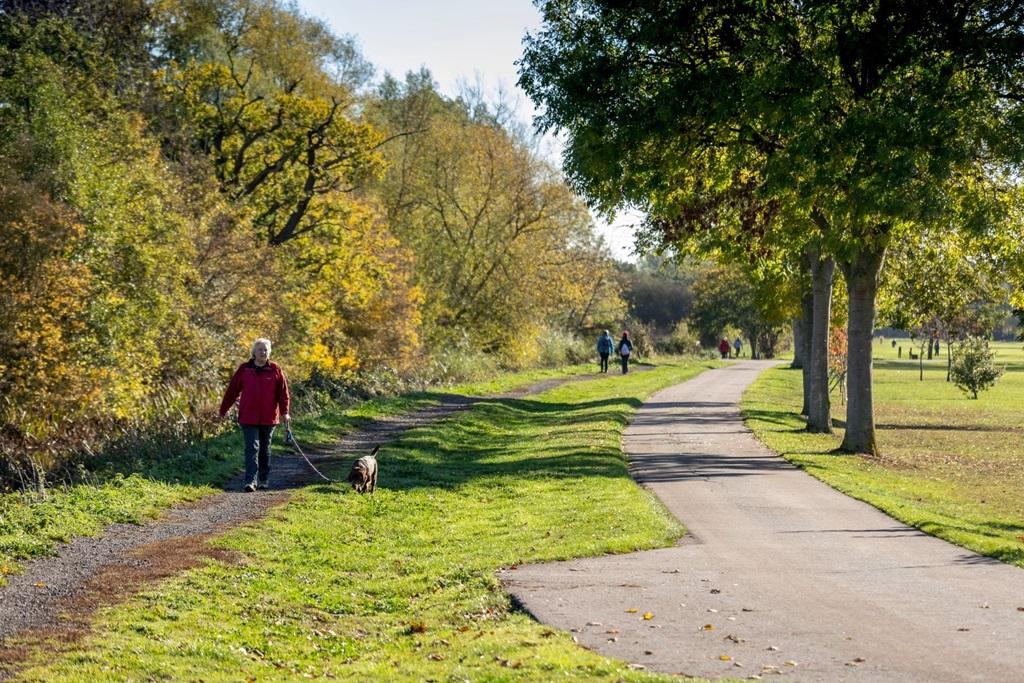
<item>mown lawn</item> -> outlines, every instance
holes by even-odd
[[[800,371],[781,368],[768,371],[746,392],[742,405],[750,426],[769,447],[830,485],[926,532],[984,554],[1024,567],[1024,428],[1024,355],[1019,344],[995,344],[997,363],[1006,367],[1006,373],[994,388],[972,401],[945,379],[945,348],[940,358],[925,362],[924,381],[919,381],[918,361],[907,360],[908,341],[903,339],[903,360],[895,359],[897,352],[888,340],[876,346],[874,382],[875,412],[880,458],[831,454],[841,441],[844,409],[838,396],[833,396],[833,416],[837,427],[835,436],[803,434],[803,422],[796,414],[800,407]]]
[[[568,635],[549,629],[514,611],[493,573],[506,565],[665,546],[683,531],[654,498],[631,481],[620,447],[621,433],[631,413],[650,392],[692,377],[711,364],[694,362],[565,385],[533,398],[488,400],[448,421],[409,432],[403,440],[382,451],[380,488],[374,497],[359,496],[338,484],[310,486],[264,521],[229,533],[217,543],[240,554],[238,564],[211,562],[98,615],[93,632],[77,650],[40,656],[22,675],[26,680],[293,680],[305,678],[436,681],[671,680],[629,668],[573,645]]]
[[[237,428],[232,425],[226,433],[184,450],[176,450],[169,443],[169,456],[159,459],[118,465],[117,470],[86,473],[78,485],[51,488],[44,496],[0,492],[0,586],[5,576],[20,570],[20,561],[51,553],[57,545],[74,537],[96,535],[111,523],[138,523],[156,516],[168,507],[215,493],[242,466],[241,446]],[[403,413],[437,403],[437,393],[426,392],[411,395],[369,400],[342,410],[327,411],[313,417],[296,413],[294,427],[302,436],[304,445],[324,445],[375,418]],[[476,395],[506,391],[547,379],[593,372],[593,366],[579,366],[503,374],[484,382],[453,387],[450,391]]]

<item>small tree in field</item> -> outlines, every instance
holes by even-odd
[[[845,404],[846,400],[847,357],[848,343],[846,330],[841,327],[833,327],[830,332],[829,339],[829,347],[828,368],[830,389],[838,389],[841,401]]]
[[[952,379],[957,387],[971,394],[973,399],[978,399],[978,393],[992,387],[1003,372],[1001,368],[996,367],[993,362],[993,355],[987,339],[972,336],[962,343],[958,357],[954,360],[951,370]]]

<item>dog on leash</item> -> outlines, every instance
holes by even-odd
[[[368,491],[372,494],[376,487],[378,472],[378,466],[376,455],[379,452],[380,445],[374,447],[370,454],[359,458],[353,464],[346,480],[350,482],[357,493],[364,493]]]

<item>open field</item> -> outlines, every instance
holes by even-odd
[[[381,455],[381,487],[374,497],[355,495],[342,485],[318,485],[295,491],[290,502],[257,525],[231,532],[216,545],[233,552],[236,562],[210,562],[122,605],[103,610],[80,649],[40,655],[23,675],[28,680],[292,680],[301,677],[371,680],[670,680],[631,669],[573,645],[568,634],[556,632],[515,611],[493,575],[500,566],[664,546],[673,543],[683,531],[654,498],[633,483],[620,448],[620,435],[630,415],[646,396],[660,388],[686,380],[712,364],[691,362],[623,376],[614,374],[589,382],[568,384],[531,399],[489,399],[454,419],[412,431]]]
[[[813,475],[835,487],[925,531],[978,552],[1024,567],[1024,410],[1024,351],[1019,343],[995,343],[997,363],[1007,370],[995,387],[972,400],[945,379],[945,347],[940,358],[924,362],[924,381],[919,381],[918,361],[907,360],[908,340],[901,340],[904,359],[898,360],[889,340],[876,345],[874,384],[875,414],[881,458],[831,454],[841,441],[844,409],[838,396],[833,395],[833,415],[837,428],[835,436],[802,433],[803,422],[796,414],[800,408],[800,371],[780,368],[767,371],[746,393],[742,406],[751,428],[768,446]]]

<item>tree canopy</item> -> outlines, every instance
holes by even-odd
[[[888,245],[912,226],[931,224],[956,210],[974,230],[991,229],[1006,218],[999,196],[1019,159],[1020,57],[1024,8],[1013,2],[767,2],[612,2],[580,0],[541,2],[543,27],[527,38],[520,83],[543,107],[540,126],[569,132],[564,161],[572,184],[606,212],[625,205],[645,210],[653,240],[665,243],[755,238],[774,250],[788,251],[810,245],[835,259],[845,275],[849,300],[849,399],[844,449],[860,452],[876,451],[871,399],[870,344],[879,274]]]

